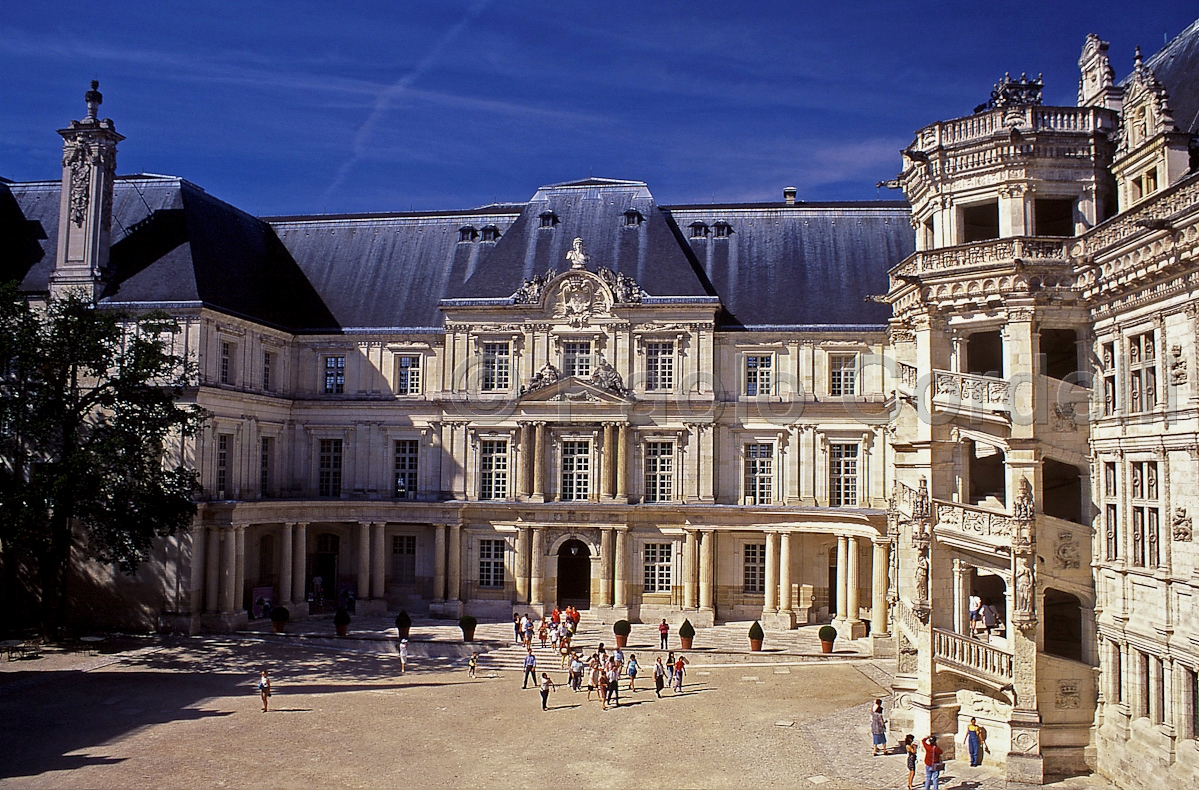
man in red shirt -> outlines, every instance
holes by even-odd
[[[668,649],[668,640],[669,626],[664,618],[662,620],[658,628],[660,635],[660,649],[664,650]]]
[[[936,735],[931,735],[922,740],[925,751],[924,763],[926,767],[925,790],[939,790],[939,782],[941,774],[944,769],[943,754],[942,750],[937,744],[937,739]]]

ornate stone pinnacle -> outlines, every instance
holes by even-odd
[[[85,93],[85,101],[87,108],[87,119],[93,121],[97,120],[98,109],[103,100],[102,95],[99,90],[99,80],[92,80],[90,89]]]

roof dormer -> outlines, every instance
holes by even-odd
[[[1136,51],[1133,71],[1124,83],[1121,120],[1118,145],[1112,167],[1117,183],[1121,211],[1171,185],[1187,173],[1190,165],[1190,135],[1176,129],[1166,88],[1143,61],[1138,47]]]

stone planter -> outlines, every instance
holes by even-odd
[[[623,648],[627,646],[628,639],[628,635],[614,634],[615,641],[617,648]]]
[[[759,652],[762,650],[763,640],[757,639],[750,639],[750,650],[754,652]]]
[[[683,650],[691,650],[692,648],[694,637],[685,637],[679,636],[682,651]],[[760,648],[760,642],[759,645]]]
[[[821,641],[821,647],[822,653],[828,654],[833,652],[834,642],[830,641]]]

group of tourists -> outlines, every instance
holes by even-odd
[[[990,598],[984,599],[975,591],[969,597],[969,627],[971,636],[990,642],[992,633],[1003,628],[1002,621],[999,610],[993,603]]]
[[[918,759],[920,759],[920,747],[923,747],[923,761],[925,768],[924,790],[939,790],[939,783],[945,767],[944,754],[937,742],[937,735],[930,735],[922,740],[918,747],[912,734],[907,734],[900,744],[900,752],[906,755],[908,775],[907,790],[915,790],[914,785]],[[986,749],[986,729],[971,716],[966,732],[965,743],[969,755],[971,768],[982,764],[983,754]],[[873,748],[872,757],[887,754],[886,739],[886,723],[881,699],[876,699],[871,707],[870,720]]]
[[[535,633],[543,648],[550,642],[555,649],[568,649],[570,641],[577,629],[581,616],[578,610],[572,606],[568,606],[564,609],[554,608],[550,615],[542,617],[538,622],[526,614],[513,614],[514,638],[515,642],[524,644],[526,648],[532,649]]]

